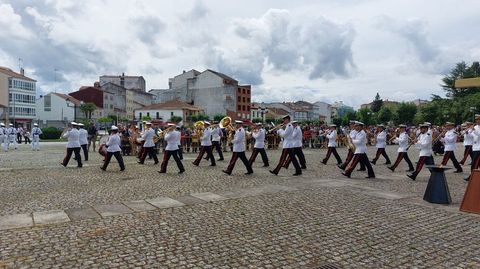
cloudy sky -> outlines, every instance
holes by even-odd
[[[471,62],[480,60],[480,37],[478,33],[480,0],[403,0],[395,1],[373,0],[310,1],[304,0],[231,0],[161,0],[0,0],[0,65],[18,70],[19,58],[28,75],[38,80],[39,94],[55,90],[65,92],[76,90],[83,85],[92,85],[101,74],[116,75],[123,73],[130,75],[144,75],[148,88],[168,88],[168,78],[190,69],[202,70],[209,68],[225,73],[239,80],[243,84],[253,84],[253,101],[341,101],[353,107],[371,101],[377,91],[385,99],[403,101],[417,98],[428,99],[432,93],[443,94],[439,86],[442,77],[459,61]]]

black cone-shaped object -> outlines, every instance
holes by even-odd
[[[426,166],[430,171],[431,173],[428,183],[423,199],[428,202],[432,203],[441,204],[451,204],[451,199],[450,194],[447,182],[445,176],[444,171],[452,168],[450,167],[430,165]]]

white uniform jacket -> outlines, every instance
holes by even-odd
[[[86,130],[82,128],[80,128],[79,131],[79,139],[80,145],[86,145],[88,144],[88,140],[87,139],[88,134],[87,130]]]
[[[242,127],[238,129],[236,129],[234,137],[231,142],[233,143],[233,152],[244,152],[245,150],[245,132],[243,128]]]
[[[420,157],[425,156],[431,156],[432,154],[432,138],[430,134],[426,133],[424,134],[420,134],[417,141],[416,146],[420,151],[419,155]]]
[[[472,146],[473,144],[473,129],[468,129],[464,131],[464,140],[463,142],[464,146]]]
[[[293,127],[290,123],[286,125],[285,129],[281,129],[277,131],[277,134],[281,137],[283,138],[283,142],[282,147],[285,149],[292,148],[294,147],[293,138],[293,132],[294,128]]]
[[[181,146],[181,132],[177,130],[174,130],[175,134],[176,132],[177,144],[179,146]]]
[[[480,151],[480,125],[475,125],[474,129],[472,133],[473,137],[473,141],[472,150],[475,151]]]
[[[298,126],[294,128],[293,135],[293,147],[296,148],[302,147],[303,141],[303,136],[301,128]]]
[[[176,131],[171,131],[165,135],[164,139],[167,143],[165,150],[170,151],[174,151],[178,150],[178,135]]]
[[[121,142],[120,137],[117,132],[117,134],[114,134],[110,135],[108,139],[106,144],[107,148],[107,152],[116,152],[121,151],[120,144]]]
[[[6,134],[9,139],[9,142],[12,143],[13,143],[16,138],[17,133],[17,129],[12,127],[10,127],[6,129]]]
[[[200,138],[201,146],[210,146],[212,145],[211,138],[211,127],[210,129],[209,127],[204,129],[202,137]]]
[[[337,137],[337,133],[336,130],[330,131],[331,132],[326,135],[326,136],[328,140],[328,145],[326,146],[331,147],[337,147],[337,143],[336,141]]]
[[[220,128],[218,127],[214,128],[212,128],[212,132],[211,135],[212,139],[210,140],[218,142],[221,140],[221,136],[220,133],[222,132]]]
[[[260,149],[265,147],[265,133],[266,135],[265,129],[261,128],[257,131],[259,132],[254,132],[253,131],[252,136],[255,140],[254,148]]]
[[[393,142],[398,144],[399,146],[397,152],[407,152],[407,148],[409,144],[409,137],[406,132],[401,132],[403,133],[400,133],[399,137],[394,139]]]
[[[445,148],[443,149],[446,151],[455,151],[456,147],[457,136],[454,131],[453,129],[448,131],[447,131],[444,138],[441,138],[441,140],[444,144]]]
[[[3,127],[0,127],[0,144],[3,143],[5,136],[5,130],[7,130]]]
[[[76,148],[80,147],[79,138],[79,130],[75,129],[77,128],[72,128],[72,129],[66,132],[63,136],[63,138],[67,138],[67,148]]]
[[[32,138],[34,138],[39,137],[42,133],[41,129],[38,127],[33,127],[32,130],[32,134],[31,132]]]
[[[142,140],[146,141],[145,142],[143,146],[144,147],[154,147],[155,145],[153,141],[153,139],[155,135],[155,130],[151,128],[147,128],[142,136]]]
[[[359,154],[366,153],[367,150],[366,145],[367,140],[365,131],[361,130],[362,131],[356,132],[355,136],[352,136],[352,142],[355,146],[356,148],[354,154]]]
[[[376,148],[384,148],[386,147],[386,143],[387,135],[386,131],[381,131],[383,132],[378,133],[376,139]]]

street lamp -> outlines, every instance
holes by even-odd
[[[476,107],[472,106],[474,107],[470,107],[470,112],[472,112],[473,116],[473,123],[475,120],[475,115]]]
[[[76,111],[77,113],[77,107],[76,103],[71,100],[68,97],[66,100],[67,107],[73,107],[74,109],[74,120],[72,121],[76,122],[77,120]],[[83,101],[81,101],[80,104],[83,104]]]

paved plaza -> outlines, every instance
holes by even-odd
[[[191,164],[196,155],[185,154],[186,173],[179,175],[172,159],[166,174],[158,174],[159,166],[148,159],[145,165],[138,165],[135,157],[125,157],[127,171],[121,172],[114,160],[105,172],[100,169],[101,155],[91,152],[90,160],[79,170],[72,159],[69,167],[64,168],[59,164],[65,152],[65,143],[44,143],[40,152],[32,152],[25,144],[18,150],[0,154],[0,268],[469,268],[480,268],[480,215],[461,213],[459,207],[467,184],[462,178],[467,174],[446,173],[453,203],[447,206],[430,204],[421,200],[430,174],[425,168],[415,182],[405,176],[406,166],[403,162],[394,174],[387,169],[381,158],[374,167],[377,179],[365,179],[365,172],[354,172],[351,179],[342,177],[332,158],[327,166],[319,163],[326,153],[325,149],[305,150],[308,168],[301,177],[292,177],[293,167],[274,176],[257,160],[253,175],[244,175],[245,169],[239,161],[231,177],[222,173],[231,155],[227,152],[226,161],[217,163],[217,167],[210,167],[204,159],[197,168]],[[280,151],[267,151],[272,165],[276,165]],[[396,159],[396,147],[390,145],[387,150],[391,159]],[[413,148],[409,151],[412,162],[418,158],[418,151]],[[373,157],[375,148],[369,146],[369,156]],[[461,155],[463,148],[459,143],[457,157]],[[340,149],[339,153],[344,158],[346,149]]]

